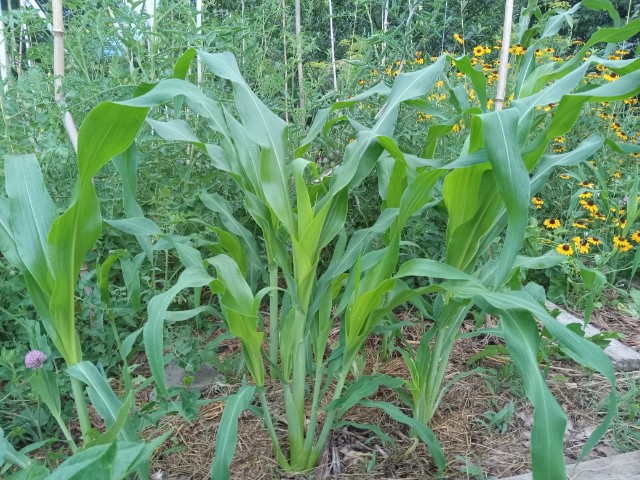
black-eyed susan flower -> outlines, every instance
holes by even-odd
[[[572,225],[573,227],[581,229],[586,229],[587,227],[586,223],[584,220],[580,219],[575,221]]]
[[[547,228],[552,230],[556,229],[561,226],[561,223],[559,219],[551,218],[553,219],[546,219],[543,221],[543,225]]]
[[[564,180],[567,180],[571,178],[570,175],[562,174],[560,174],[559,177],[560,178]]]
[[[559,244],[556,248],[556,251],[561,254],[566,256],[570,256],[573,255],[573,249],[570,244],[565,243],[561,243],[563,244]]]
[[[588,191],[585,191],[579,194],[579,198],[584,199],[592,198],[592,193]]]
[[[587,181],[583,181],[579,183],[579,186],[583,188],[589,188],[589,189],[594,187],[594,183]]]
[[[591,214],[593,218],[603,221],[606,220],[606,216],[603,214],[599,212],[596,212]]]
[[[621,236],[614,236],[613,241],[615,250],[620,250],[621,252],[625,252],[633,248],[632,244],[625,238]]]
[[[483,46],[475,46],[473,49],[473,55],[477,57],[480,57],[484,55],[485,54],[485,50]]]
[[[588,242],[592,244],[593,245],[601,245],[602,243],[602,241],[597,237],[591,236],[589,237],[588,238]]]
[[[536,209],[541,209],[544,204],[544,200],[538,197],[533,197],[532,199],[532,203],[534,204]]]
[[[599,209],[597,205],[594,200],[590,199],[586,199],[588,200],[580,200],[580,204],[584,207],[583,208],[593,214],[597,213]]]
[[[578,236],[577,236],[572,239],[577,250],[580,254],[588,254],[590,249],[589,242],[588,244],[588,239],[584,239]]]
[[[457,43],[462,44],[464,43],[464,40],[462,36],[457,33],[454,33],[453,37]]]
[[[636,230],[632,235],[631,233],[630,239],[637,243],[640,243],[640,230]]]

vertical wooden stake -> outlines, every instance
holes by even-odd
[[[200,37],[202,34],[202,11],[203,7],[202,0],[196,0],[196,12],[197,10],[196,21],[197,33]],[[203,80],[203,66],[202,61],[198,56],[197,63],[197,81],[198,85],[201,85]]]
[[[7,51],[5,34],[4,23],[0,18],[0,78],[3,84],[3,89],[6,94],[8,87],[8,69],[9,61]],[[0,17],[3,13],[2,10],[2,6],[0,3]]]
[[[296,45],[296,51],[298,66],[297,68],[298,72],[299,94],[299,105],[301,109],[304,109],[305,104],[304,91],[304,83],[302,59],[302,48],[301,25],[301,13],[300,0],[295,0],[295,23]]]
[[[54,73],[54,97],[55,101],[59,107],[64,108],[64,95],[62,89],[62,81],[64,74],[64,32],[62,0],[52,0],[53,28],[53,36],[54,42],[53,47],[54,63],[53,67]],[[73,146],[77,153],[78,131],[70,112],[66,111],[64,115],[63,124]]]
[[[506,83],[508,72],[508,66],[510,42],[512,26],[513,8],[513,0],[505,0],[505,10],[503,32],[502,42],[500,56],[500,62],[498,74],[498,80],[497,91],[495,101],[495,110],[500,111],[504,104],[506,89]]]
[[[333,82],[334,90],[338,91],[337,76],[336,66],[335,51],[335,40],[333,24],[333,15],[332,0],[328,0],[329,12],[330,39],[331,47],[331,56],[332,64]]]
[[[287,45],[286,20],[286,9],[285,0],[281,0],[282,16],[283,47],[284,73],[284,82],[285,104],[285,120],[288,124],[289,121],[288,108],[288,99],[289,95],[288,84],[288,68]]]

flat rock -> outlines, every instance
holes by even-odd
[[[187,375],[184,369],[173,361],[172,361],[167,365],[165,367],[165,373],[167,385],[168,388],[177,387],[185,387],[190,390],[203,389],[217,384],[224,380],[224,376],[216,369],[208,365],[202,365],[195,373],[193,381],[186,387],[184,380]]]
[[[610,343],[604,351],[609,357],[617,370],[628,371],[640,370],[640,352],[633,349],[614,339]],[[561,323],[565,325],[576,323],[584,324],[584,320],[573,315],[551,302],[547,301],[546,305],[549,310],[557,309],[561,312],[556,319]],[[586,325],[585,330],[585,336],[589,337],[602,332],[600,330],[591,325]]]
[[[640,480],[640,451],[636,451],[609,457],[604,457],[575,464],[567,465],[567,478],[573,480]],[[532,480],[531,472],[523,475],[509,477],[502,480]]]

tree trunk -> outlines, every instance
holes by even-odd
[[[328,0],[329,12],[330,39],[331,47],[331,56],[332,64],[333,82],[334,90],[338,91],[337,76],[336,66],[335,51],[335,40],[333,24],[333,15],[332,0]]]
[[[508,72],[507,68],[508,66],[510,41],[511,36],[513,12],[513,0],[505,0],[505,10],[502,42],[500,56],[500,62],[498,74],[498,80],[497,91],[495,101],[495,110],[498,111],[502,109],[504,103],[506,90],[506,83]]]
[[[54,71],[54,97],[55,101],[59,107],[64,108],[64,97],[62,89],[62,81],[64,74],[64,32],[63,15],[62,0],[52,0],[53,30],[54,43],[53,47],[54,63],[53,67]],[[78,132],[70,112],[66,111],[64,117],[63,123],[74,149],[77,151]]]
[[[301,21],[301,17],[300,0],[295,0],[295,23],[296,45],[296,51],[298,67],[297,68],[298,72],[299,94],[299,105],[301,109],[304,109],[305,103],[304,93],[302,55]]]

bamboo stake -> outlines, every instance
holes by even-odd
[[[500,56],[500,62],[498,74],[498,80],[497,91],[495,99],[495,110],[499,111],[502,109],[505,99],[508,62],[509,58],[509,51],[512,26],[513,12],[513,0],[505,0],[505,10],[503,32],[502,42]]]
[[[196,12],[197,10],[196,21],[197,33],[200,37],[202,34],[202,13],[203,7],[202,0],[196,0]],[[201,85],[203,81],[203,66],[202,61],[199,56],[197,62],[197,81],[198,85]]]
[[[389,0],[386,0],[385,5],[383,12],[382,22],[383,32],[383,39],[386,34],[388,29],[388,24],[389,4]],[[386,63],[386,45],[387,47],[386,41],[383,41],[381,49],[383,56],[381,64],[383,67]]]
[[[281,0],[282,16],[283,45],[284,72],[284,81],[285,103],[285,120],[288,124],[289,121],[288,108],[288,99],[289,95],[288,86],[288,69],[287,46],[286,21],[286,9],[285,0]]]
[[[333,15],[332,0],[328,0],[329,12],[330,39],[331,47],[331,56],[332,64],[333,82],[334,90],[338,91],[337,76],[336,68],[335,49],[335,40],[333,24]]]
[[[53,36],[54,42],[53,47],[54,63],[53,67],[54,71],[54,98],[56,103],[59,107],[64,108],[64,95],[62,89],[62,81],[64,74],[64,30],[63,17],[62,0],[52,0],[53,28]],[[63,124],[73,146],[77,153],[78,131],[70,112],[66,111],[63,120]]]
[[[302,59],[302,49],[301,26],[301,13],[300,0],[295,0],[295,23],[296,45],[296,52],[298,65],[297,68],[298,72],[299,94],[300,95],[299,104],[300,108],[304,109],[305,104],[304,91],[304,83]]]
[[[6,94],[8,87],[8,68],[9,62],[6,45],[5,34],[5,30],[4,23],[0,18],[0,77],[3,84],[3,89]],[[0,17],[3,13],[2,10],[2,6],[0,3]]]

